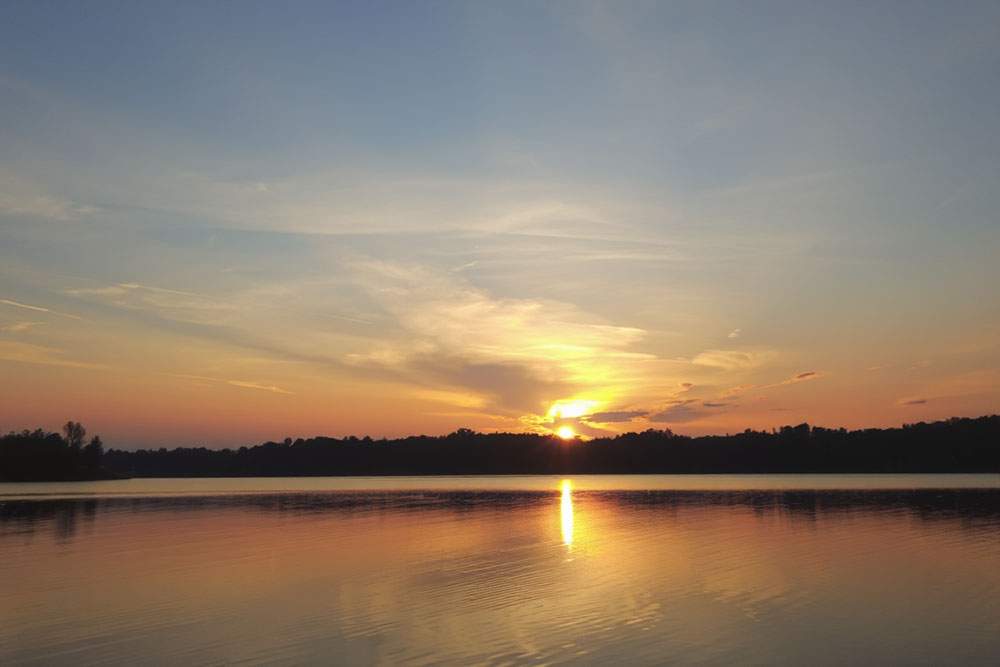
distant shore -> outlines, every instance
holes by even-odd
[[[553,435],[498,433],[482,434],[464,428],[443,437],[417,436],[391,440],[319,437],[266,443],[248,448],[213,450],[204,447],[130,451],[112,449],[105,454],[104,469],[113,474],[130,477],[373,476],[476,474],[642,474],[699,473],[1000,473],[1000,415],[906,425],[900,428],[847,431],[802,425],[783,427],[772,432],[751,431],[725,436],[686,437],[664,430],[652,430],[587,441],[562,439]]]
[[[1000,473],[1000,415],[904,425],[900,428],[855,430],[831,429],[800,424],[767,432],[750,430],[727,436],[687,437],[665,430],[652,430],[584,441],[542,434],[478,433],[464,428],[445,436],[419,436],[390,440],[319,437],[266,443],[252,447],[215,450],[202,447],[129,451],[76,448],[55,434],[23,432],[0,437],[0,481],[87,481],[141,477],[260,477],[553,474],[924,473]]]

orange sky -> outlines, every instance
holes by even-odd
[[[414,5],[385,16],[377,7],[329,5],[310,16],[267,9],[238,18],[212,8],[136,6],[115,16],[113,33],[99,11],[26,7],[0,26],[0,177],[0,430],[51,429],[72,418],[115,447],[254,444],[287,436],[445,434],[458,428],[549,431],[566,426],[585,437],[658,427],[697,435],[801,423],[856,429],[1000,411],[999,163],[989,143],[1000,98],[993,75],[1000,49],[981,27],[995,24],[994,7],[838,11],[835,5],[748,14],[700,4],[566,7],[557,3],[507,8]]]

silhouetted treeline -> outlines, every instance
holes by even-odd
[[[63,428],[65,437],[39,429],[32,432],[25,430],[20,433],[12,432],[0,439],[0,481],[59,481],[104,479],[109,476],[102,469],[103,444],[99,436],[94,436],[87,445],[83,445],[87,430],[78,422],[69,421]]]
[[[464,428],[443,437],[417,436],[392,440],[319,437],[233,449],[186,448],[130,451],[111,449],[105,456],[105,468],[112,473],[128,476],[160,477],[472,474],[695,473],[946,472],[1000,472],[1000,415],[976,418],[955,418],[940,422],[905,425],[901,428],[848,431],[801,425],[768,432],[747,430],[734,435],[691,438],[663,430],[650,430],[588,441],[565,441],[549,435],[497,433],[481,434]]]

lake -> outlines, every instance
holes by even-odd
[[[78,483],[0,484],[0,665],[427,664],[508,664],[995,665],[1000,663],[1000,475],[639,475],[635,476],[147,479]]]

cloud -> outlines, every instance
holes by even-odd
[[[877,371],[883,368],[883,366],[879,365],[874,365],[867,368],[868,371]]]
[[[411,172],[344,168],[320,169],[287,177],[269,178],[265,184],[255,179],[234,179],[216,170],[192,170],[190,160],[179,166],[165,162],[155,165],[139,165],[130,173],[120,173],[112,186],[104,186],[103,198],[119,207],[138,208],[179,217],[190,217],[210,221],[215,228],[299,234],[344,236],[438,234],[486,235],[513,234],[570,238],[621,238],[621,209],[629,205],[589,188],[528,178],[518,181],[434,174],[425,167],[417,177]]]
[[[9,306],[32,310],[39,312],[49,313],[63,317],[80,320],[81,318],[75,315],[67,314],[58,312],[45,307],[37,306],[4,299],[0,299],[0,304],[4,304]]]
[[[123,282],[105,286],[90,288],[82,288],[66,290],[63,293],[71,295],[119,295],[134,291],[142,291],[154,293],[204,298],[199,295],[192,292],[153,286],[145,285],[133,282]]]
[[[68,359],[64,358],[65,351],[22,342],[8,341],[0,341],[0,360],[34,364],[90,369],[107,369],[106,365]]]
[[[648,421],[660,423],[682,423],[696,421],[712,414],[710,411],[701,410],[691,404],[697,401],[686,401],[673,405],[648,417]]]
[[[730,339],[734,339],[739,337],[741,332],[741,328],[737,328],[733,330],[733,331],[729,333],[727,337]]]
[[[134,282],[128,282],[126,283],[116,283],[115,287],[118,287],[131,290],[143,290],[160,293],[196,297],[200,297],[201,295],[188,291],[138,284]]]
[[[515,363],[482,363],[460,358],[435,355],[412,361],[406,367],[406,373],[412,382],[433,387],[446,386],[461,388],[487,398],[495,410],[506,411],[538,413],[559,397],[574,393],[576,389],[572,384],[558,379],[544,377],[528,366]]]
[[[63,221],[73,220],[98,210],[94,206],[83,205],[76,202],[51,195],[28,181],[7,172],[0,172],[0,216],[24,216]]]
[[[728,371],[751,369],[760,366],[775,356],[774,351],[746,351],[724,350],[708,350],[696,355],[691,363],[718,368]]]
[[[105,301],[117,307],[134,311],[155,312],[169,319],[191,322],[218,323],[222,313],[231,313],[237,309],[236,304],[220,299],[212,298],[191,292],[139,284],[134,282],[123,282],[103,286],[63,290],[64,294],[84,298],[91,297]]]
[[[32,327],[42,325],[45,323],[32,321],[21,321],[5,327],[0,330],[5,332],[14,333],[24,331]]]
[[[645,417],[649,411],[636,410],[634,411],[620,411],[600,412],[585,416],[581,419],[585,421],[593,423],[617,423],[628,422],[638,418]]]
[[[926,404],[929,401],[925,398],[908,398],[906,399],[900,399],[898,402],[899,405],[907,406],[920,405]]]
[[[36,306],[8,300],[0,300],[0,303],[5,304],[11,306],[43,312],[53,312],[49,309],[44,307]]]
[[[85,288],[66,290],[63,293],[74,296],[97,295],[118,295],[126,293],[128,290],[123,286],[107,286],[109,287]]]
[[[682,392],[688,391],[694,387],[693,383],[687,382],[683,382],[679,384],[679,386]]]
[[[380,262],[369,262],[360,265],[366,272],[366,287],[385,309],[395,316],[401,325],[410,333],[436,341],[450,350],[493,361],[519,359],[538,361],[588,358],[622,350],[645,337],[645,331],[636,328],[612,326],[598,322],[571,304],[538,299],[494,298],[485,291],[472,286],[463,278],[452,273]]]
[[[636,328],[609,325],[565,302],[526,298],[497,298],[469,283],[463,274],[417,266],[367,260],[355,262],[358,281],[400,328],[387,340],[363,353],[348,355],[348,360],[355,365],[381,367],[395,372],[398,378],[431,388],[447,387],[474,391],[489,398],[496,410],[524,410],[542,414],[551,402],[576,394],[582,387],[609,393],[615,386],[632,389],[650,375],[648,363],[657,361],[656,356],[628,351],[628,347],[642,339],[646,332]]]
[[[728,389],[722,392],[721,396],[726,397],[735,396],[757,388],[756,385],[751,384],[749,385],[745,385],[735,386]]]
[[[269,391],[275,393],[292,394],[292,392],[277,386],[239,380],[228,380],[215,377],[178,373],[166,373],[168,376],[205,382],[224,384],[237,387]]]
[[[768,389],[783,385],[810,380],[822,377],[822,374],[813,371],[800,373],[791,378],[783,380],[778,383],[763,386],[761,389]]]
[[[730,404],[726,403],[715,403],[706,401],[701,404],[705,407],[716,408],[726,407]]]
[[[226,383],[233,386],[247,388],[270,391],[276,393],[290,394],[293,393],[280,387],[269,385],[264,385],[256,383],[236,380],[227,380]]]
[[[424,400],[444,403],[461,408],[476,409],[480,409],[484,407],[484,400],[480,397],[463,392],[453,392],[428,389],[424,390],[418,390],[413,394],[418,398]],[[465,412],[449,413],[453,416],[468,414]],[[431,413],[434,414],[449,414],[447,413]]]

